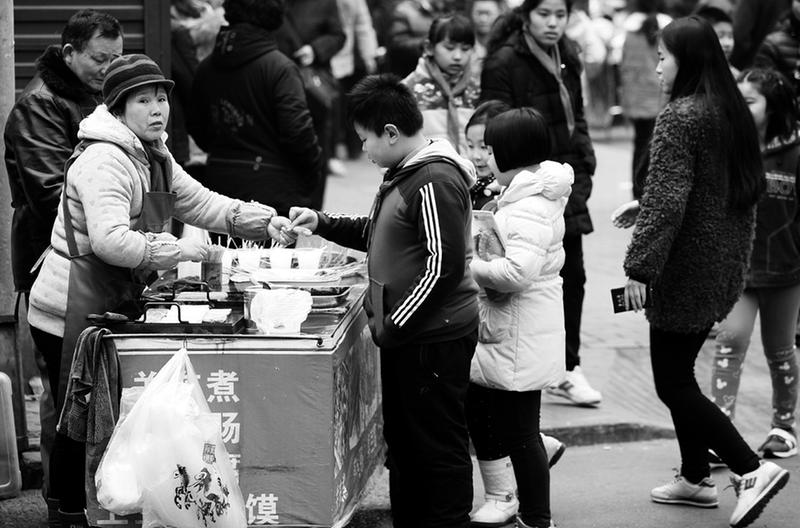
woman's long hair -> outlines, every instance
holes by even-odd
[[[524,24],[527,22],[529,13],[540,5],[543,0],[525,0],[522,4],[507,13],[500,15],[493,25],[487,44],[487,54],[490,55],[500,48],[514,32],[522,30]],[[572,10],[573,0],[565,0],[566,7],[569,14]]]
[[[710,24],[698,16],[690,16],[675,20],[665,27],[661,34],[663,45],[676,58],[678,69],[671,91],[670,102],[685,96],[695,96],[715,117],[715,128],[719,131],[718,144],[710,147],[722,149],[725,166],[719,168],[730,176],[727,182],[728,202],[733,209],[744,210],[757,202],[766,185],[761,160],[757,131],[751,114],[734,80],[716,34]]]

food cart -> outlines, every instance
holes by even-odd
[[[170,324],[168,333],[159,332],[157,323],[144,323],[133,332],[134,324],[111,326],[113,334],[106,338],[114,341],[120,358],[123,387],[143,386],[180,347],[186,346],[212,412],[219,413],[222,435],[242,491],[249,526],[343,526],[349,521],[372,473],[384,457],[380,408],[379,355],[370,335],[362,305],[365,288],[365,278],[343,279],[348,292],[335,307],[314,308],[297,333],[288,335],[265,335],[253,328],[236,329],[236,333],[198,333],[198,326],[187,325],[182,333]],[[99,526],[141,526],[141,517],[120,517],[100,509]]]

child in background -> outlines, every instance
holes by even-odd
[[[455,14],[440,17],[434,20],[430,28],[424,50],[415,70],[402,81],[412,91],[423,116],[423,133],[430,138],[446,138],[463,156],[467,149],[463,126],[471,116],[476,105],[480,94],[480,72],[471,59],[475,41],[474,29],[470,20],[463,15]]]
[[[548,458],[538,430],[542,389],[563,378],[565,371],[565,331],[560,270],[564,262],[563,238],[565,230],[564,212],[574,178],[572,167],[547,160],[552,153],[547,121],[536,110],[524,107],[503,112],[486,124],[485,142],[490,148],[489,164],[499,184],[505,188],[498,198],[495,219],[504,247],[503,255],[489,254],[479,248],[479,259],[473,259],[469,269],[481,289],[479,296],[480,315],[479,342],[471,367],[467,406],[469,429],[488,495],[495,497],[497,506],[516,506],[513,488],[508,488],[506,457],[510,457],[517,483],[519,496],[517,526],[543,528],[551,526]]]
[[[714,360],[711,382],[712,400],[733,420],[741,375],[756,316],[760,312],[761,337],[772,379],[772,428],[758,450],[766,458],[786,458],[797,454],[797,437],[794,429],[798,390],[798,367],[795,348],[796,315],[800,309],[800,224],[798,217],[797,177],[800,166],[800,139],[797,132],[798,110],[791,83],[775,70],[754,69],[740,75],[738,86],[753,116],[757,128],[768,189],[758,204],[754,245],[743,294],[721,325],[716,337],[717,349]]]
[[[738,76],[739,72],[730,62],[734,47],[734,42],[732,12],[733,8],[730,0],[701,0],[695,9],[694,13],[709,22],[712,26],[718,38],[731,72],[734,77]]]

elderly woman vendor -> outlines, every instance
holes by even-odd
[[[45,357],[57,410],[61,409],[77,336],[88,326],[86,316],[91,313],[101,314],[140,294],[147,278],[156,270],[171,269],[182,261],[201,261],[209,248],[194,240],[177,239],[165,231],[172,216],[190,225],[243,238],[259,240],[269,238],[269,221],[275,209],[256,203],[247,203],[214,193],[195,181],[177,164],[163,143],[170,109],[168,97],[174,83],[164,77],[156,63],[143,54],[118,57],[109,65],[103,87],[104,103],[80,123],[78,136],[81,141],[65,168],[65,180],[57,218],[51,236],[52,251],[47,253],[30,295],[29,321],[34,341]],[[58,434],[51,462],[51,489],[60,503],[61,514],[82,515],[84,504],[82,454],[65,435]],[[71,474],[81,477],[73,484]]]

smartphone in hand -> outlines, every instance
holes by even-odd
[[[625,303],[624,287],[610,289],[614,313],[619,313],[631,310],[626,307]],[[644,305],[644,308],[648,308],[652,306],[652,291],[649,286],[647,289],[647,294]]]

